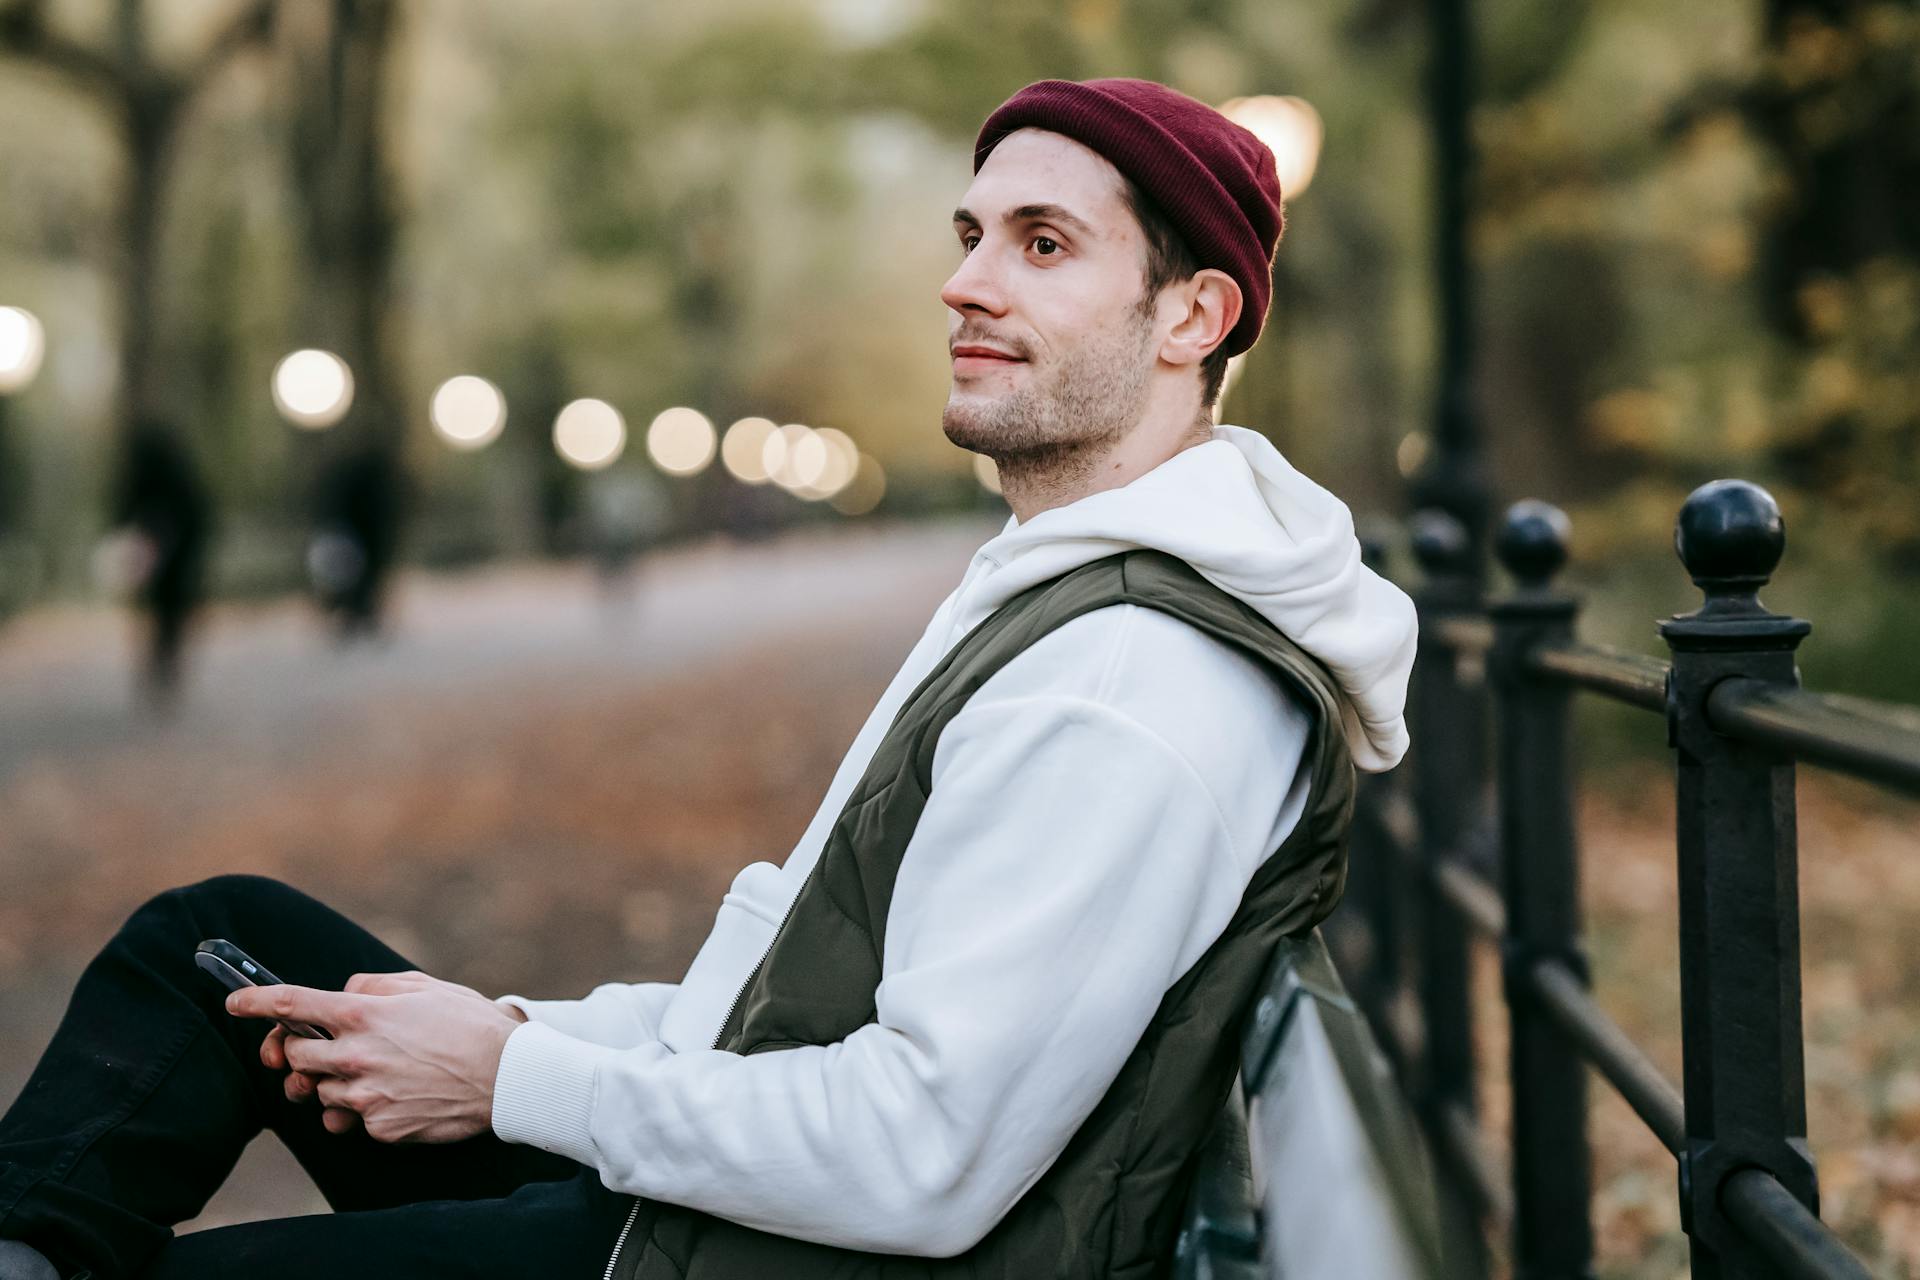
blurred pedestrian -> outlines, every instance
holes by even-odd
[[[306,552],[306,569],[319,606],[336,621],[342,639],[374,635],[380,628],[386,583],[397,550],[405,497],[398,461],[390,450],[364,443],[338,455],[324,468],[316,485],[313,530]]]
[[[143,684],[155,705],[168,705],[177,693],[188,626],[203,597],[206,558],[213,531],[212,501],[197,465],[172,424],[148,417],[135,424],[113,485],[109,511],[119,558],[118,578],[148,615],[148,642]]]
[[[662,538],[669,524],[670,494],[656,478],[642,471],[625,469],[594,474],[588,483],[585,517],[587,546],[593,560],[602,597],[609,606],[624,606],[632,602],[637,586],[636,562]]]

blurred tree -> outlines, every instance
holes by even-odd
[[[387,103],[397,10],[393,0],[313,0],[284,11],[278,34],[288,68],[287,153],[306,263],[296,301],[302,340],[334,349],[355,373],[355,397],[347,415],[321,442],[331,456],[314,470],[315,547],[329,537],[347,537],[357,552],[354,571],[337,590],[321,587],[321,604],[337,613],[344,635],[376,633],[399,542],[408,489],[402,455],[407,417],[399,390],[398,326],[391,322],[396,242],[395,177],[386,158]]]
[[[317,0],[286,8],[278,27],[279,48],[286,60],[288,161],[307,261],[296,304],[303,341],[334,349],[355,373],[355,400],[339,431],[397,461],[405,418],[398,389],[398,334],[391,318],[396,243],[395,178],[385,154],[390,57],[397,14],[392,0]]]
[[[1910,575],[1920,571],[1920,406],[1920,7],[1911,0],[1768,0],[1739,15],[1750,27],[1744,57],[1709,62],[1674,92],[1649,133],[1653,148],[1610,157],[1616,190],[1637,179],[1645,190],[1615,206],[1644,222],[1635,357],[1610,361],[1618,386],[1592,402],[1586,426],[1640,474],[1613,501],[1623,540],[1663,527],[1668,509],[1692,484],[1736,469],[1773,483],[1798,531],[1823,543],[1825,554]],[[1617,467],[1595,472],[1613,482],[1625,479]]]
[[[1747,97],[1748,119],[1779,160],[1786,183],[1768,219],[1761,256],[1770,322],[1799,342],[1818,341],[1826,326],[1802,294],[1808,283],[1849,276],[1887,258],[1920,256],[1920,7],[1912,0],[1768,0],[1765,16],[1765,57]]]
[[[130,438],[136,420],[156,410],[161,389],[155,359],[155,288],[160,220],[177,133],[197,99],[232,59],[262,46],[270,34],[278,0],[244,0],[181,69],[161,60],[149,39],[144,0],[115,0],[110,48],[102,51],[71,37],[48,21],[46,0],[17,0],[0,11],[0,53],[34,61],[91,95],[107,108],[125,148],[127,171],[118,213],[123,256],[118,276],[120,337],[117,425],[122,438]]]
[[[1779,380],[1783,402],[1767,449],[1774,463],[1804,492],[1854,514],[1869,551],[1910,575],[1920,570],[1920,279],[1920,7],[1911,0],[1768,0],[1765,15],[1765,58],[1745,97],[1749,125],[1772,153],[1782,180],[1765,213],[1759,253],[1763,308],[1768,322],[1786,339],[1789,353]]]

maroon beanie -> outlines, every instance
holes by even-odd
[[[1083,81],[1043,80],[1022,89],[989,115],[978,136],[974,154],[975,173],[1002,138],[1021,128],[1038,128],[1070,137],[1102,155],[1147,194],[1180,233],[1202,267],[1221,270],[1237,281],[1243,297],[1242,316],[1222,346],[1233,355],[1252,346],[1262,327],[1270,301],[1274,252],[1283,229],[1282,198],[1274,158],[1265,143],[1209,106],[1158,83],[1126,77]]]

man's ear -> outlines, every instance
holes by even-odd
[[[1202,269],[1178,290],[1177,296],[1185,301],[1186,313],[1170,330],[1160,349],[1160,358],[1177,365],[1198,365],[1232,333],[1240,318],[1243,302],[1240,287],[1229,275],[1216,269]]]

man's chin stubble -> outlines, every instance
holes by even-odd
[[[997,460],[1013,441],[1010,437],[1020,434],[1017,427],[1010,431],[1004,420],[1007,416],[1002,404],[959,403],[951,396],[943,411],[942,430],[952,444]]]
[[[943,414],[943,431],[952,444],[987,457],[995,463],[1002,482],[1045,489],[1074,484],[1091,469],[1091,455],[1118,431],[1083,439],[1060,439],[1011,412],[1005,402],[985,406],[985,413],[976,411],[984,406],[958,406],[950,399]]]
[[[943,416],[943,429],[950,442],[963,449],[986,456],[1000,466],[1005,466],[1038,453],[1055,453],[1062,447],[1059,443],[1039,438],[1023,422],[1009,425],[989,419],[983,420],[977,416],[949,413]]]

